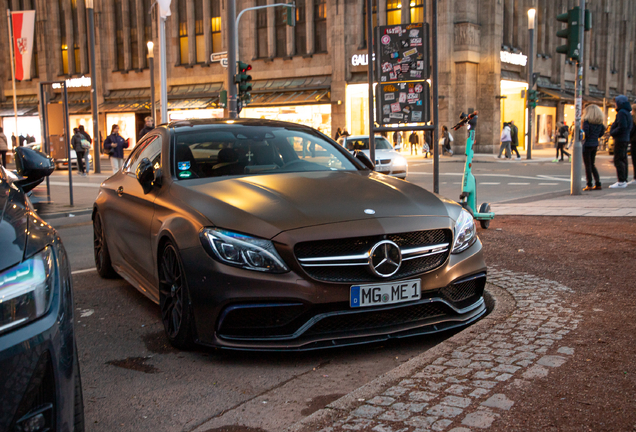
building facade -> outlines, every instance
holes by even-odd
[[[557,120],[573,121],[574,66],[555,50],[564,41],[555,36],[560,25],[555,16],[578,4],[575,0],[438,0],[440,125],[453,126],[461,111],[480,110],[477,134],[477,151],[492,152],[498,147],[501,123],[513,119],[522,132],[526,126],[525,99],[527,87],[528,9],[537,8],[534,65],[540,97],[534,122],[536,146],[549,146]],[[286,26],[282,8],[271,8],[244,13],[239,24],[239,59],[252,65],[253,101],[240,115],[244,117],[271,118],[307,124],[333,136],[338,127],[355,134],[368,132],[368,101],[365,11],[365,0],[296,0],[296,27]],[[71,127],[84,123],[91,132],[90,79],[97,79],[100,130],[104,139],[113,124],[119,124],[123,135],[135,141],[145,116],[150,114],[150,80],[146,41],[154,40],[156,59],[158,51],[156,16],[151,0],[94,0],[95,10],[97,69],[94,77],[90,77],[85,0],[0,0],[0,5],[12,10],[36,10],[36,42],[31,81],[17,82],[18,134],[40,134],[38,112],[39,81],[71,79],[70,100]],[[227,73],[220,61],[211,61],[211,54],[227,51],[226,2],[234,0],[172,0],[171,15],[166,21],[169,118],[173,120],[224,116],[219,94],[227,85]],[[634,54],[636,3],[630,0],[587,0],[593,16],[593,30],[585,34],[585,101],[604,106],[611,122],[614,95],[625,94],[634,99],[636,61]],[[373,0],[373,25],[389,25],[414,22],[431,22],[431,0]],[[10,68],[0,69],[4,92],[0,92],[0,113],[7,136],[15,131]],[[0,55],[9,66],[8,20],[0,20]],[[274,4],[277,0],[235,0],[237,12],[249,7]],[[60,91],[47,86],[47,103],[60,103]],[[466,137],[456,136],[454,144],[461,147]],[[62,133],[52,124],[48,134]],[[155,82],[159,83],[159,67],[155,68]]]

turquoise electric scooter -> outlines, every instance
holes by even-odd
[[[469,135],[466,144],[466,152],[465,150],[466,159],[462,183],[462,191],[460,195],[460,205],[472,214],[475,220],[479,221],[482,228],[487,229],[495,215],[491,210],[490,203],[482,203],[478,212],[476,209],[476,183],[474,175],[472,173],[472,162],[474,155],[473,147],[475,139],[475,130],[478,112],[476,111],[469,115],[462,113],[460,116],[461,121],[451,129],[457,130],[467,124],[468,126]]]

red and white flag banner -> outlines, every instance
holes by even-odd
[[[31,79],[31,65],[34,42],[35,11],[17,11],[11,13],[13,33],[15,64],[15,78],[19,81]]]

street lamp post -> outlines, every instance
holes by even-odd
[[[93,126],[93,155],[94,173],[101,173],[100,159],[101,145],[99,134],[98,117],[97,90],[97,76],[95,54],[95,36],[94,13],[94,0],[87,0],[86,5],[88,17],[90,66],[91,82],[91,106]],[[86,166],[88,171],[89,166],[87,162]]]
[[[153,125],[157,125],[156,118],[155,91],[154,70],[154,45],[153,41],[147,41],[149,69],[150,77],[151,103],[151,114],[153,121]]]
[[[533,74],[534,52],[534,31],[536,10],[533,8],[528,10],[528,19],[529,41],[528,66],[528,90],[534,90],[534,78]],[[532,158],[533,130],[532,124],[534,109],[529,103],[527,107],[528,117],[527,123],[528,127],[528,132],[527,134],[528,138],[526,156],[528,160]]]

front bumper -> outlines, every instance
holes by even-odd
[[[403,278],[410,280],[420,278],[423,296],[417,302],[367,308],[351,309],[349,305],[350,287],[358,284],[323,282],[311,279],[298,265],[292,265],[290,272],[283,274],[260,273],[227,266],[217,262],[208,255],[202,246],[181,250],[181,256],[185,269],[196,324],[198,343],[231,349],[258,350],[307,350],[382,341],[387,339],[434,333],[470,324],[485,315],[486,307],[482,296],[486,280],[486,270],[481,244],[478,240],[474,245],[460,254],[450,256],[442,266],[427,273]],[[290,256],[282,250],[281,256],[290,264]]]

